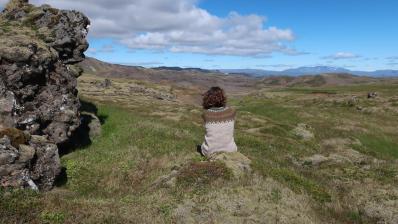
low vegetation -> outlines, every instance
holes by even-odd
[[[77,149],[62,157],[62,163],[66,170],[66,175],[58,181],[58,186],[52,191],[44,194],[28,191],[0,191],[0,223],[183,223],[189,220],[203,221],[196,213],[208,220],[214,215],[213,220],[218,220],[212,211],[218,212],[233,222],[240,223],[246,220],[267,220],[271,223],[298,216],[297,223],[372,223],[376,221],[392,223],[393,213],[397,208],[389,205],[388,200],[397,203],[398,197],[398,121],[398,109],[395,105],[398,92],[398,85],[371,86],[262,89],[250,95],[230,98],[230,103],[239,110],[236,128],[236,141],[240,151],[252,160],[253,175],[249,177],[237,180],[233,179],[229,170],[221,164],[205,162],[196,151],[196,146],[201,143],[204,132],[198,106],[138,93],[122,89],[118,92],[111,88],[89,88],[96,83],[92,77],[83,76],[80,85],[82,99],[95,104],[103,121],[102,134],[93,140],[91,144]],[[175,188],[165,187],[151,187],[160,176],[169,174],[173,168],[182,164],[190,164],[180,172]],[[293,131],[299,124],[305,124],[313,138],[302,138]],[[140,85],[161,92],[171,89],[161,85],[130,82],[132,86]],[[372,99],[367,99],[368,91],[378,91],[379,97]],[[357,99],[351,107],[345,104],[355,95]],[[376,214],[377,207],[371,207],[375,202],[384,209]],[[118,86],[120,80],[112,79],[112,86]],[[238,205],[235,196],[245,203]]]

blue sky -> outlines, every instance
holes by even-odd
[[[344,67],[355,70],[398,69],[398,16],[398,1],[389,0],[262,0],[139,0],[94,1],[90,0],[75,1],[70,0],[30,0],[34,4],[48,3],[57,7],[83,11],[92,21],[89,38],[90,48],[87,55],[109,62],[144,66],[148,67],[161,66],[199,67],[212,69],[223,68],[246,68],[276,70],[281,70],[293,67],[323,65]],[[4,4],[5,0],[0,0],[0,5]]]

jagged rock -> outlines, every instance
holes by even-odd
[[[325,139],[321,144],[322,148],[326,155],[320,154],[316,154],[300,159],[295,165],[308,166],[314,166],[312,167],[320,166],[323,164],[333,165],[340,164],[354,164],[363,166],[366,170],[366,164],[375,164],[381,162],[376,159],[372,159],[369,157],[353,149],[352,146],[360,146],[361,142],[357,139],[339,138]]]
[[[141,86],[135,85],[137,86],[130,86],[129,88],[129,92],[132,93],[136,94],[138,93],[143,95],[150,96],[159,100],[176,101],[176,97],[177,98],[174,94],[167,92],[157,90]]]
[[[347,101],[347,105],[350,107],[356,106],[359,102],[359,100],[357,96],[351,96],[351,98]]]
[[[379,95],[375,92],[369,92],[367,95],[367,97],[368,99],[375,98]]]
[[[224,164],[222,167],[228,171],[228,173],[232,173],[233,177],[238,179],[243,177],[252,173],[251,164],[251,160],[242,154],[238,152],[219,152],[211,155],[208,159],[208,161],[203,161],[199,163],[189,163],[182,165],[173,167],[172,171],[169,173],[160,177],[152,183],[150,189],[161,187],[172,188],[176,186],[177,180],[180,177],[184,175],[187,171],[195,173],[197,171],[191,171],[198,168],[209,169],[213,168],[215,164],[220,163]]]
[[[108,88],[113,85],[112,84],[111,80],[107,79],[105,79],[105,80],[99,83],[98,86],[101,88]]]
[[[330,160],[331,159],[327,157],[319,154],[314,154],[316,155],[313,155],[309,157],[304,158],[303,161],[303,165],[308,165],[317,166],[325,162]]]
[[[60,173],[61,167],[57,146],[55,144],[49,143],[49,140],[44,140],[42,136],[36,136],[23,142],[16,147],[12,146],[12,140],[8,135],[4,135],[0,140],[0,186],[7,187],[29,187],[35,189],[48,190],[52,188],[56,176]],[[23,134],[20,130],[19,132]]]
[[[310,140],[314,138],[314,133],[313,135],[312,129],[309,125],[301,123],[300,124],[299,123],[295,129],[293,129],[293,134],[302,139],[306,141]]]
[[[33,159],[33,158],[35,154],[35,148],[31,147],[33,146],[23,145],[19,145],[19,157],[17,161],[19,163],[24,163],[28,162]]]
[[[7,164],[11,164],[15,161],[16,157],[16,155],[11,153],[9,153],[1,152],[0,155],[0,166],[2,166]]]
[[[86,39],[89,23],[89,19],[80,12],[54,9],[47,5],[36,7],[30,4],[25,0],[11,0],[0,15],[0,158],[0,186],[7,187],[28,187],[35,189],[47,190],[51,188],[56,177],[60,171],[60,163],[57,145],[67,143],[80,124],[80,104],[77,93],[77,78],[83,71],[74,65],[84,59],[84,51],[89,47]]]
[[[30,142],[34,144],[47,143],[49,143],[49,141],[45,136],[33,135],[32,134]]]
[[[210,154],[209,160],[212,161],[216,161],[224,163],[227,168],[230,169],[235,177],[239,178],[247,174],[250,174],[252,170],[251,167],[251,160],[239,152],[228,152],[230,153],[224,152],[220,152],[222,153],[215,153],[211,155]]]
[[[67,141],[72,132],[79,126],[79,102],[76,87],[76,71],[72,69],[69,64],[79,62],[84,58],[83,52],[87,49],[88,45],[85,38],[89,21],[83,14],[73,11],[59,10],[51,8],[47,5],[36,7],[23,1],[12,1],[0,16],[0,26],[6,26],[10,31],[0,31],[0,75],[0,106],[1,123],[7,123],[3,126],[16,127],[23,130],[27,130],[32,134],[47,134],[51,140],[57,144]]]
[[[155,98],[159,99],[160,100],[174,101],[176,100],[176,96],[172,94],[161,92],[162,93],[158,93],[156,96],[155,94]]]
[[[7,187],[22,187],[26,186],[28,177],[29,169],[28,171],[27,163],[23,163],[20,159],[19,161],[20,155],[19,150],[11,144],[11,139],[6,135],[0,138],[0,168],[0,186]]]
[[[48,143],[40,144],[35,144],[37,159],[36,163],[32,167],[31,175],[32,179],[38,187],[42,190],[50,190],[53,186],[53,184],[56,178],[61,171],[61,165],[57,146],[54,144]]]

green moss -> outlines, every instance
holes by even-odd
[[[7,21],[0,19],[0,28],[3,32],[8,33],[12,30],[12,24],[8,21]]]
[[[8,136],[10,140],[12,145],[17,148],[20,146],[18,145],[24,144],[28,141],[27,137],[24,133],[24,132],[15,128],[6,128],[8,129],[4,129],[0,130],[0,138],[5,137],[3,136]]]
[[[42,221],[43,224],[60,224],[64,223],[65,217],[66,216],[62,213],[56,212],[51,212],[43,211],[40,215],[40,217]]]
[[[177,186],[188,191],[192,191],[197,193],[200,192],[206,192],[207,188],[214,182],[219,179],[230,180],[232,176],[232,172],[222,163],[216,162],[193,162],[182,169],[177,177]]]

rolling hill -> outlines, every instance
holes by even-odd
[[[219,85],[227,90],[230,94],[237,95],[255,90],[264,87],[312,87],[335,86],[389,82],[397,82],[398,78],[388,78],[361,76],[348,73],[346,69],[335,69],[331,67],[317,67],[315,74],[298,76],[292,75],[280,75],[264,76],[259,74],[255,76],[249,75],[243,70],[237,70],[236,73],[224,74],[226,70],[214,71],[197,68],[163,67],[151,68],[147,68],[136,66],[130,66],[114,64],[103,62],[93,58],[88,58],[80,64],[85,73],[107,78],[125,78],[151,82],[156,83],[166,83],[181,88],[195,89],[197,91],[202,92],[211,86]],[[304,73],[314,71],[307,67],[298,70]],[[290,70],[288,74],[300,74],[295,70]],[[324,71],[328,72],[315,75],[316,73]],[[262,70],[249,70],[259,72]]]
[[[257,77],[268,76],[296,76],[309,75],[330,74],[338,74],[343,73],[356,75],[360,76],[379,77],[398,77],[398,70],[387,70],[365,71],[360,71],[350,70],[345,68],[326,66],[315,66],[313,67],[302,67],[284,70],[282,71],[275,71],[256,69],[221,69],[218,71],[230,74],[244,74]]]

